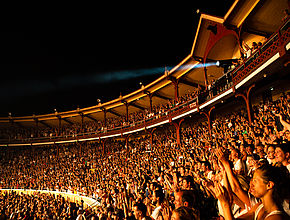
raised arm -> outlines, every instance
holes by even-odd
[[[223,216],[225,220],[231,220],[235,219],[231,210],[231,207],[229,201],[229,196],[227,191],[225,187],[224,187],[220,184],[218,184],[215,188],[215,193],[218,200],[220,201],[223,212]],[[239,217],[238,219],[243,220],[250,220],[254,218],[254,214],[257,207],[261,203],[258,203],[250,210],[245,214]]]
[[[244,191],[240,185],[238,180],[234,173],[233,172],[231,167],[230,166],[229,162],[226,158],[224,152],[219,148],[217,151],[217,156],[219,160],[223,165],[225,169],[228,179],[230,185],[233,192],[234,193],[235,193],[237,197],[239,197],[242,202],[243,202],[248,206],[250,206],[250,201],[247,192]]]
[[[289,130],[290,132],[290,124],[285,121],[282,119],[282,115],[280,114],[276,114],[276,116],[278,116],[282,125],[283,125],[284,129],[282,130]]]
[[[231,220],[235,219],[233,215],[231,210],[231,206],[229,200],[229,195],[226,189],[219,183],[220,184],[217,184],[214,190],[215,192],[215,194],[218,200],[220,201],[223,212],[223,216],[225,220]]]

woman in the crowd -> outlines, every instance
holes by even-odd
[[[289,189],[290,184],[289,180],[289,176],[286,170],[282,168],[276,167],[269,165],[263,165],[256,170],[250,184],[250,193],[255,197],[260,199],[261,201],[255,205],[244,215],[238,218],[241,219],[252,219],[259,220],[265,219],[269,220],[274,219],[280,220],[285,219],[289,219],[289,216],[284,212],[283,207],[283,203],[285,199],[289,199]],[[228,198],[228,193],[224,187],[219,184],[215,189],[216,195],[222,205],[225,220],[234,219],[233,215],[231,211],[230,205]]]
[[[281,144],[280,144],[276,146],[275,153],[275,157],[277,162],[281,164],[281,165],[286,167],[289,172],[290,172],[290,142],[285,143]]]

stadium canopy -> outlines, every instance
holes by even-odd
[[[0,117],[0,127],[10,126],[12,122],[17,125],[24,127],[42,126],[53,127],[58,127],[60,119],[63,125],[67,124],[69,125],[89,121],[98,121],[107,118],[125,116],[130,113],[151,108],[149,106],[166,103],[171,100],[198,89],[203,89],[213,80],[220,78],[224,73],[224,69],[217,66],[215,62],[220,61],[236,59],[241,58],[241,47],[243,42],[251,46],[251,42],[263,42],[279,29],[284,16],[283,12],[288,6],[288,0],[236,0],[225,15],[224,17],[218,17],[211,15],[201,13],[197,29],[193,41],[193,45],[190,54],[171,70],[164,73],[161,77],[149,84],[142,87],[138,90],[105,103],[85,108],[72,110],[65,112],[56,112],[51,114],[26,116],[20,117]]]

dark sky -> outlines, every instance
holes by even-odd
[[[45,12],[39,10],[37,14],[28,19],[23,16],[16,17],[17,26],[11,25],[11,31],[0,31],[0,70],[1,74],[0,89],[0,116],[7,116],[10,111],[13,116],[52,113],[55,108],[59,111],[66,111],[95,105],[98,99],[106,101],[119,97],[120,93],[124,95],[140,88],[139,81],[145,85],[162,75],[166,65],[168,69],[176,65],[190,53],[199,17],[196,13],[197,8],[211,15],[224,16],[234,0],[212,1],[205,0],[199,2],[170,4],[155,6],[139,2],[135,5],[116,5],[112,2],[98,6],[84,6],[80,9],[78,6],[57,10],[53,7]]]

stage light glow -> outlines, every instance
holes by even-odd
[[[1,94],[10,94],[10,97],[15,96],[21,93],[23,95],[30,95],[38,93],[41,94],[41,93],[52,92],[60,89],[68,89],[73,88],[79,86],[86,86],[96,84],[108,84],[121,81],[125,81],[150,76],[159,76],[163,75],[165,71],[165,67],[155,67],[153,68],[148,68],[128,70],[115,71],[100,73],[82,74],[78,74],[66,76],[59,77],[54,79],[54,81],[48,80],[34,80],[26,79],[24,84],[22,81],[15,81],[13,85],[17,85],[17,89],[12,89],[11,85],[7,84],[0,88]],[[212,66],[216,66],[216,62],[208,62],[210,63],[187,64],[179,66],[179,69],[183,70],[187,70]],[[176,66],[167,66],[166,69],[169,73]]]
[[[96,81],[104,83],[108,83],[122,80],[126,80],[153,75],[163,74],[165,70],[165,67],[157,67],[155,68],[142,69],[132,70],[126,70],[120,71],[108,72],[103,74],[99,74],[93,77]],[[189,64],[180,66],[179,69],[185,70],[198,68],[202,68],[217,65],[215,64],[217,63],[211,62],[203,64],[204,63],[197,64]],[[167,65],[166,69],[169,70],[175,67],[172,66],[168,67]]]
[[[182,65],[180,68],[184,70],[192,69],[201,68],[212,66],[214,66],[217,64],[213,62],[208,62],[210,63],[201,63],[196,65],[195,63],[195,65],[191,64],[186,65]]]

